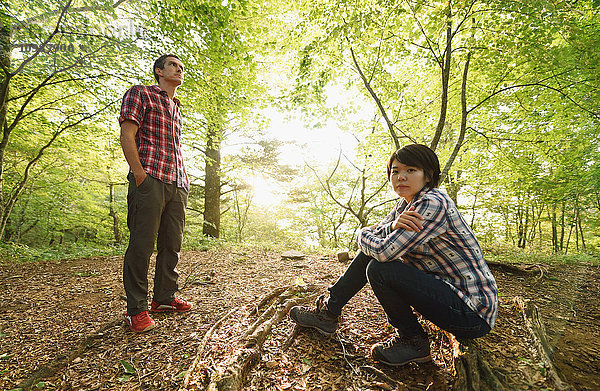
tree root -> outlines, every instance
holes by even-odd
[[[215,390],[224,391],[241,390],[247,375],[261,359],[263,345],[270,335],[274,327],[283,320],[293,306],[302,304],[315,299],[318,286],[312,285],[306,287],[294,286],[278,288],[268,294],[251,310],[247,316],[259,315],[260,308],[270,304],[246,330],[238,343],[238,347],[227,361],[224,369],[210,369],[200,364],[204,354],[204,348],[214,332],[232,313],[239,309],[235,308],[213,325],[204,337],[193,364],[188,371],[183,385],[180,390],[189,390],[192,377],[201,378],[206,390]],[[292,333],[280,347],[286,350],[291,344],[297,333]]]
[[[264,324],[267,320],[271,318],[276,311],[279,306],[291,297],[300,292],[304,289],[296,286],[293,286],[282,290],[277,288],[274,292],[281,292],[277,295],[270,294],[267,296],[271,297],[271,300],[277,298],[267,309],[248,329],[244,334],[242,338],[246,338],[250,336],[260,326]],[[314,286],[308,286],[306,289],[309,291],[313,291],[317,288]],[[269,302],[262,299],[263,306]]]
[[[280,287],[275,289],[271,292],[264,296],[252,311],[250,311],[249,316],[252,316],[257,314],[260,309],[280,295],[287,289],[290,287]]]
[[[208,341],[216,329],[228,318],[238,309],[234,308],[222,317],[208,330],[204,336],[200,345],[198,348],[196,356],[192,364],[188,370],[183,383],[182,389],[187,389],[190,381],[191,376],[194,372],[198,366],[199,359],[202,357],[205,348]]]
[[[300,331],[300,326],[296,325],[295,324],[293,331],[290,335],[284,342],[281,346],[281,350],[284,352],[288,350],[289,348],[293,343],[295,339],[298,335]]]
[[[544,325],[540,318],[538,307],[530,301],[525,302],[521,297],[515,297],[514,301],[521,311],[525,322],[535,344],[536,349],[542,360],[546,369],[547,376],[552,382],[556,390],[562,391],[574,389],[569,384],[565,382],[561,374],[554,364],[552,360],[553,349],[550,345]]]
[[[492,367],[486,359],[484,354],[478,347],[476,339],[464,342],[458,342],[451,334],[446,333],[454,348],[456,379],[452,389],[468,391],[483,390],[510,390],[511,386],[503,383],[501,370]],[[521,297],[515,297],[514,302],[523,315],[523,319],[546,370],[546,377],[551,383],[554,389],[561,391],[572,390],[571,386],[566,383],[552,361],[552,349],[549,343],[544,326],[540,318],[538,308],[531,302],[525,302]]]
[[[418,389],[409,387],[402,382],[397,380],[393,379],[380,370],[372,366],[368,365],[364,365],[359,368],[365,372],[372,375],[392,387],[391,389],[396,389],[402,391],[414,391]]]
[[[540,280],[548,270],[547,266],[538,264],[522,265],[502,263],[502,262],[487,261],[488,266],[492,268],[499,269],[513,274],[522,275],[529,275],[538,272]]]
[[[242,308],[234,308],[212,326],[205,335],[192,365],[189,369],[181,390],[197,390],[230,391],[243,389],[247,376],[260,361],[263,353],[263,346],[272,334],[273,330],[284,318],[292,307],[313,300],[320,290],[318,286],[305,287],[291,286],[276,289],[268,294],[247,311],[246,315],[230,319],[234,313],[241,314]],[[454,366],[456,374],[452,389],[462,391],[499,391],[513,389],[503,370],[490,364],[489,358],[477,340],[459,341],[449,333],[445,333],[453,348]],[[515,298],[517,305],[522,309],[523,317],[546,367],[547,378],[557,390],[571,390],[570,386],[565,383],[551,361],[551,350],[536,307],[531,303],[525,304],[521,298]],[[225,358],[211,357],[205,350],[211,339],[218,341],[213,336],[228,318],[236,326],[229,330],[225,328],[225,343],[229,352]],[[410,386],[393,379],[375,368],[368,366],[360,366],[360,371],[369,374],[382,381],[381,387],[402,390],[413,390]],[[296,326],[288,337],[278,345],[279,350],[284,351],[290,347],[298,334]],[[240,332],[239,328],[242,324],[247,326]],[[217,347],[212,352],[219,351],[218,345],[213,345]]]
[[[30,374],[27,378],[18,384],[17,388],[28,390],[35,384],[43,379],[50,378],[54,376],[65,368],[76,358],[82,355],[86,349],[93,345],[94,341],[103,337],[104,333],[109,329],[115,327],[123,322],[121,318],[118,318],[108,322],[96,331],[87,336],[78,343],[67,353],[59,355],[47,364],[41,366]]]
[[[462,342],[458,342],[453,335],[446,333],[454,348],[454,362],[456,373],[456,379],[451,389],[461,391],[499,391],[511,389],[503,384],[498,378],[478,347],[476,340],[471,340]]]

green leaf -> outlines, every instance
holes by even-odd
[[[187,375],[188,371],[186,370],[183,371],[179,373],[179,374],[175,376],[176,379],[183,378]]]
[[[131,375],[127,374],[122,376],[117,379],[120,382],[124,382],[128,381],[131,377]]]
[[[45,382],[43,381],[38,382],[35,386],[37,388],[41,388],[45,387]]]
[[[4,354],[0,354],[0,360],[6,360],[10,358],[12,356],[8,353],[2,353]]]
[[[310,359],[304,358],[302,360],[304,364],[312,366],[312,361]]]
[[[306,283],[301,276],[300,276],[296,278],[294,282],[294,285],[300,287],[305,287],[307,285]]]
[[[124,360],[120,360],[120,362],[122,365],[124,369],[126,374],[135,374],[136,372],[135,368],[128,362]]]

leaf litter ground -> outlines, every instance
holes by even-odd
[[[185,252],[180,263],[181,296],[195,303],[194,311],[184,314],[163,314],[153,316],[159,325],[156,329],[141,335],[131,333],[122,320],[124,305],[121,277],[122,257],[103,257],[23,264],[3,263],[0,269],[0,389],[11,390],[44,367],[56,373],[35,381],[42,389],[131,390],[176,390],[180,388],[207,331],[228,312],[232,312],[211,337],[196,369],[221,366],[231,354],[244,326],[242,320],[264,295],[278,287],[297,284],[318,284],[324,291],[347,267],[331,257],[311,256],[294,260],[282,259],[279,253],[256,250],[221,250],[202,252]],[[517,296],[533,301],[539,308],[554,352],[554,361],[565,380],[577,390],[600,389],[600,307],[597,299],[600,283],[598,267],[589,265],[553,265],[540,268],[541,273],[515,274],[500,269],[494,270],[500,289],[500,311],[496,327],[489,335],[477,341],[497,376],[513,389],[549,390],[553,387],[523,320],[523,315],[515,300]],[[301,332],[284,351],[280,346],[293,332],[293,324],[286,318],[276,326],[264,346],[261,359],[248,376],[245,388],[249,390],[307,390],[450,389],[455,377],[451,343],[443,332],[427,322],[422,322],[431,336],[433,363],[391,368],[373,361],[369,356],[370,346],[393,335],[381,308],[367,286],[346,307],[340,329],[334,338],[325,339],[314,332]],[[193,384],[199,385],[200,372],[190,374]]]

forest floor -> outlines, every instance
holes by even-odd
[[[245,313],[255,307],[261,298],[278,287],[290,285],[317,284],[323,292],[347,267],[332,256],[309,255],[301,259],[282,259],[280,253],[256,250],[219,250],[184,252],[180,264],[180,295],[195,304],[190,313],[153,315],[159,327],[147,333],[134,335],[126,326],[122,317],[125,307],[121,279],[122,257],[102,257],[50,262],[0,264],[0,390],[16,389],[28,379],[35,389],[84,390],[176,390],[181,387],[206,333],[220,318],[222,322],[214,332],[199,362],[205,366],[220,366],[219,360],[232,353],[230,339],[236,337]],[[515,275],[502,268],[492,269],[499,283],[500,306],[496,329],[477,341],[497,376],[512,389],[554,389],[538,353],[532,346],[516,297],[531,300],[538,306],[552,347],[554,362],[564,381],[577,390],[600,390],[600,270],[597,266],[580,264],[537,265],[538,272]],[[430,324],[423,322],[431,337],[433,363],[391,368],[373,361],[369,356],[370,345],[392,335],[381,308],[367,286],[346,306],[341,326],[335,337],[326,340],[311,331],[300,333],[285,350],[278,345],[292,333],[293,326],[287,317],[277,324],[264,347],[260,361],[248,375],[245,390],[345,390],[412,389],[444,390],[450,388],[455,376],[451,345],[445,334]],[[388,378],[376,375],[376,370],[383,372]],[[190,384],[200,384],[193,376]]]

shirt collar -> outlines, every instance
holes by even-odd
[[[430,190],[432,189],[426,186],[425,186],[418,192],[415,195],[410,203],[408,203],[403,198],[400,202],[400,208],[403,210],[410,205],[414,204],[414,202],[418,200],[421,196]]]
[[[156,92],[166,97],[168,97],[167,92],[163,90],[157,85],[153,85],[149,87],[153,89],[156,91]],[[173,101],[175,102],[177,106],[181,106],[179,99],[175,97],[173,97]]]
[[[414,195],[413,202],[418,199],[423,195],[431,189],[425,185],[415,196]]]

